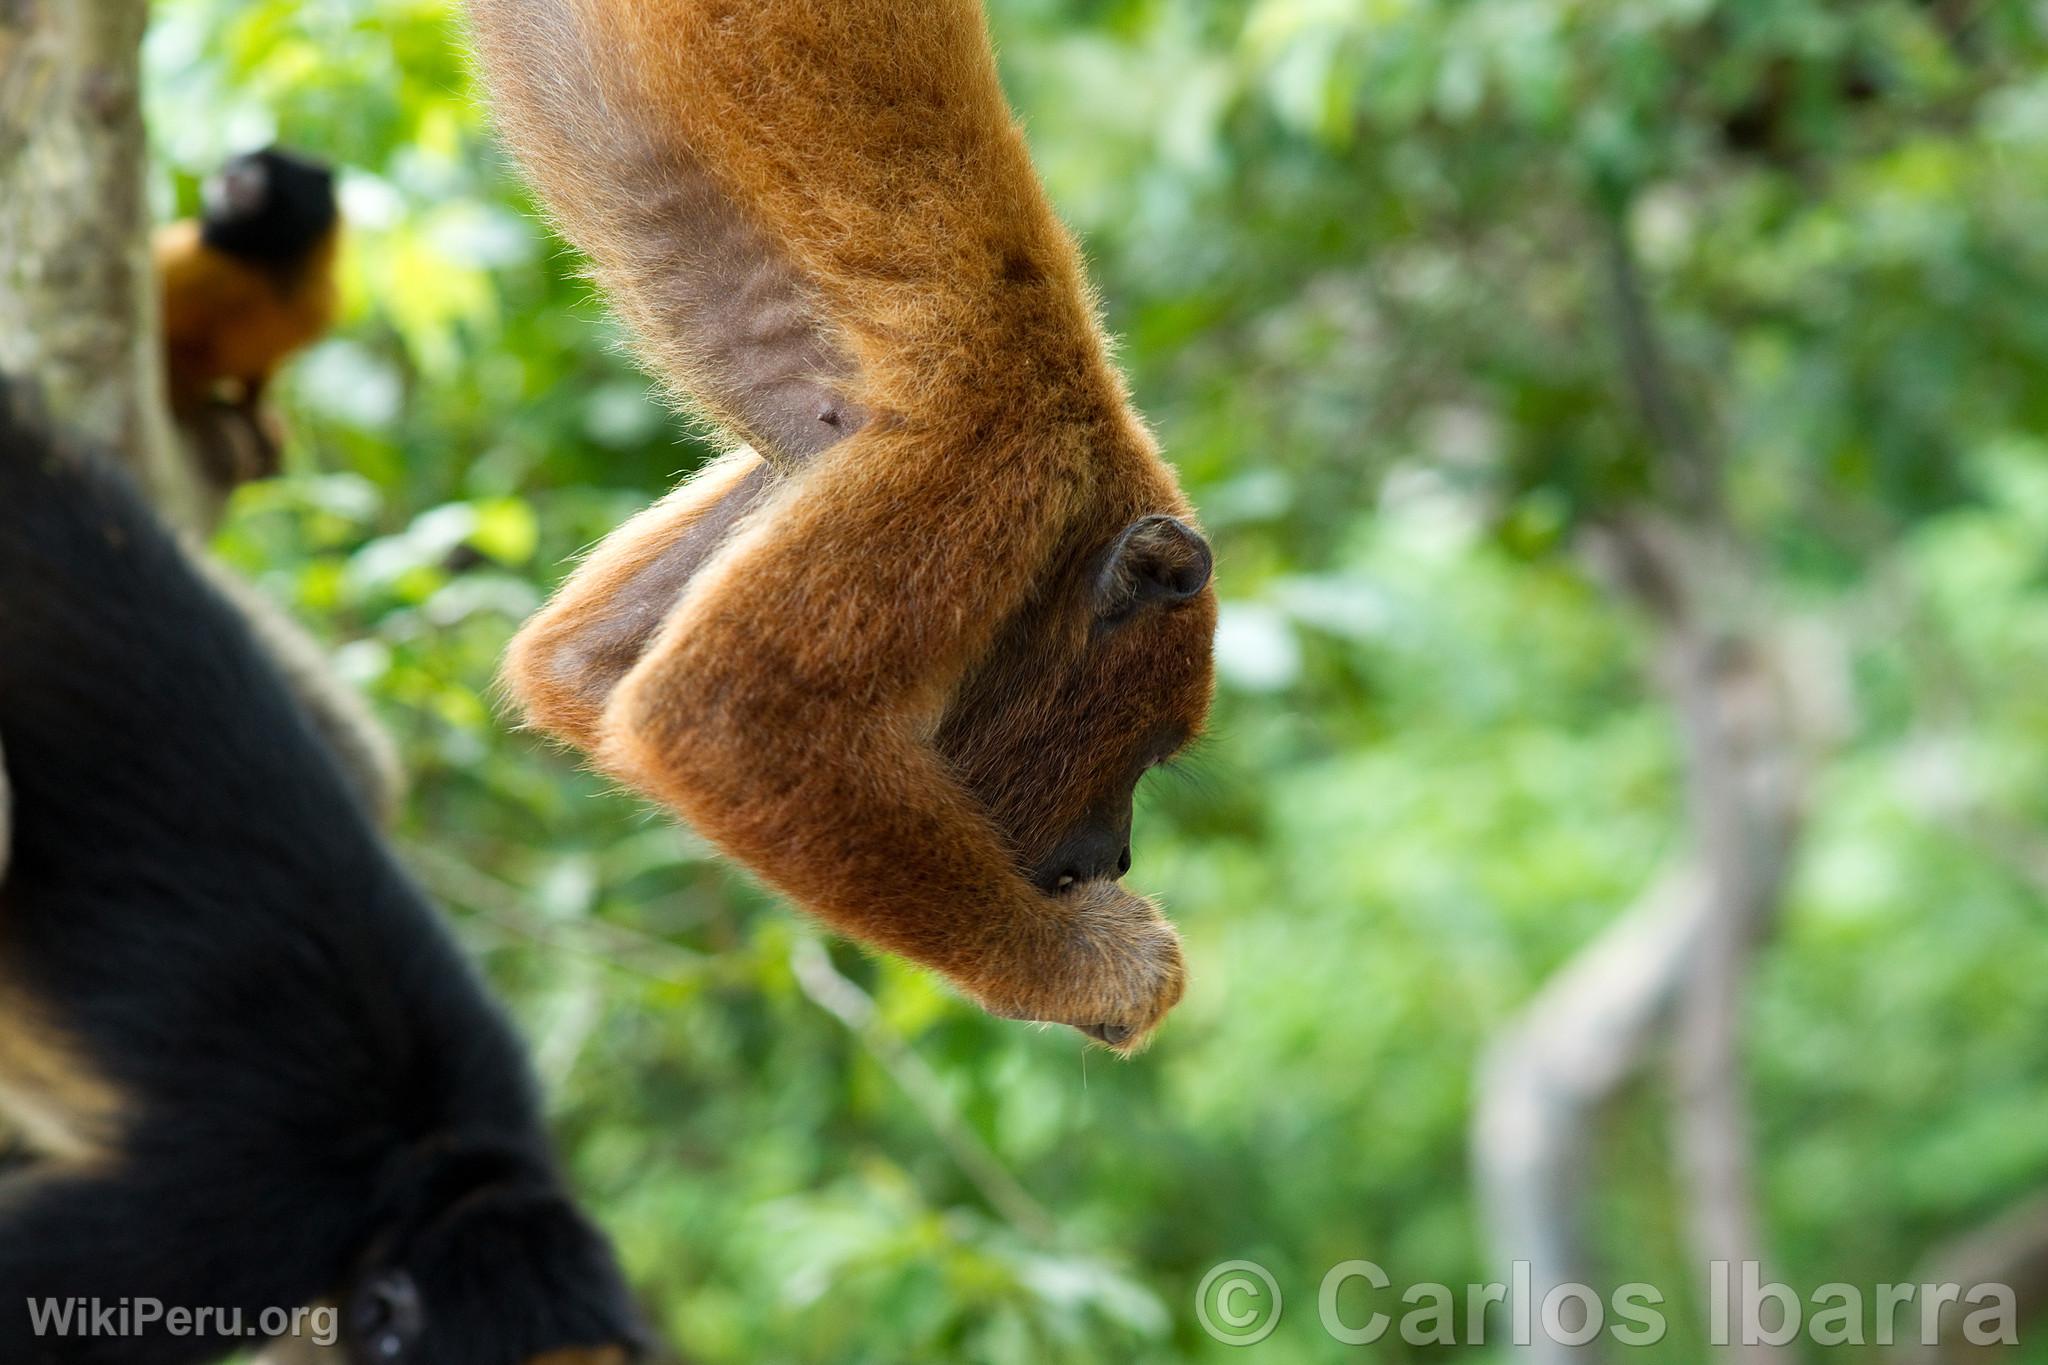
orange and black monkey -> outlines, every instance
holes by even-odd
[[[233,157],[205,187],[202,217],[166,225],[153,243],[165,340],[167,382],[173,411],[219,488],[275,473],[281,441],[264,403],[265,390],[285,359],[323,334],[335,319],[338,295],[335,274],[341,225],[331,168],[295,153],[273,148]],[[216,429],[223,413],[242,420],[242,429]]]
[[[282,443],[276,419],[263,400],[268,385],[286,359],[326,331],[337,310],[336,264],[342,227],[330,168],[304,156],[272,147],[232,158],[205,185],[202,217],[165,225],[154,238],[168,393],[183,442],[212,494],[221,499],[241,483],[275,474]],[[404,783],[395,751],[355,696],[333,682],[323,654],[302,629],[243,582],[203,554],[194,559],[218,590],[234,601],[286,672],[350,775],[382,817],[390,816]]]
[[[534,724],[590,752],[605,771],[666,803],[774,887],[843,932],[937,969],[998,1015],[1069,1024],[1124,1052],[1136,1048],[1183,992],[1179,938],[1151,902],[1122,888],[1137,780],[1196,736],[1210,703],[1215,612],[1210,549],[1111,363],[1076,247],[1050,211],[999,86],[982,11],[969,0],[471,0],[477,39],[501,126],[541,195],[677,392],[747,443],[610,537],[512,645],[506,680]]]

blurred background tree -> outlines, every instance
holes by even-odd
[[[159,214],[191,212],[199,178],[229,153],[277,138],[346,166],[348,324],[289,376],[290,472],[238,495],[219,548],[320,630],[402,740],[415,786],[404,829],[417,866],[520,1010],[553,1091],[567,1154],[674,1338],[704,1362],[1155,1362],[1235,1358],[1200,1330],[1191,1295],[1208,1266],[1246,1256],[1274,1271],[1290,1307],[1257,1359],[1399,1361],[1471,1348],[1338,1345],[1316,1322],[1315,1288],[1333,1263],[1369,1256],[1400,1282],[1494,1280],[1517,1245],[1476,1177],[1465,1136],[1539,990],[1684,862],[1734,885],[1712,816],[1760,808],[1703,794],[1726,743],[1687,741],[1685,686],[1768,656],[1766,756],[1798,765],[1798,798],[1779,811],[1788,859],[1757,895],[1758,958],[1724,935],[1721,1028],[1677,982],[1650,1016],[1706,1019],[1707,1063],[1739,1061],[1729,1118],[1771,1273],[1799,1287],[1914,1280],[1934,1249],[2024,1204],[2048,1170],[2048,212],[2048,11],[2016,0],[996,0],[1004,72],[1056,201],[1085,241],[1137,390],[1214,531],[1225,599],[1218,726],[1200,758],[1144,795],[1136,880],[1161,892],[1190,939],[1191,996],[1144,1059],[1116,1065],[1066,1035],[988,1021],[913,972],[827,944],[674,827],[505,724],[490,689],[498,650],[577,553],[711,452],[661,407],[488,138],[451,0],[159,0],[144,52]],[[1702,1359],[1695,1118],[1684,1065],[1597,1087],[1570,1142],[1586,1197],[1560,1206],[1594,1275],[1667,1286],[1673,1331],[1647,1360]],[[1632,544],[1684,580],[1684,613],[1644,589]]]

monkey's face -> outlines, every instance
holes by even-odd
[[[636,1365],[646,1354],[628,1295],[607,1242],[560,1194],[528,1188],[487,1188],[468,1195],[364,1274],[342,1303],[342,1344],[350,1365]]]
[[[1213,639],[1217,616],[1210,547],[1176,509],[1148,513],[1081,536],[1054,588],[1009,623],[985,662],[962,683],[937,735],[938,748],[1011,845],[1020,870],[1047,895],[1060,895],[1087,881],[1118,879],[1130,870],[1133,799],[1140,778],[1192,742],[1205,721],[1213,687]]]

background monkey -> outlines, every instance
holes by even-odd
[[[205,185],[202,217],[170,224],[159,230],[154,241],[171,408],[217,489],[276,473],[281,436],[263,401],[268,385],[285,359],[331,327],[339,304],[335,273],[341,227],[332,171],[325,165],[282,149],[272,148],[234,157]]]
[[[592,752],[605,770],[666,802],[772,885],[843,931],[938,969],[997,1014],[1072,1024],[1114,1047],[1134,1048],[1182,993],[1179,940],[1150,903],[1124,890],[1134,784],[1199,730],[1209,704],[1215,607],[1209,550],[1108,359],[1075,248],[1048,208],[999,87],[979,6],[960,0],[472,0],[477,36],[502,127],[542,196],[677,391],[749,443],[612,536],[513,644],[506,676],[534,723]]]
[[[235,156],[205,185],[202,217],[162,226],[153,243],[163,325],[167,387],[181,440],[219,500],[240,483],[276,473],[281,453],[281,432],[263,397],[284,360],[330,328],[337,308],[336,268],[341,222],[329,167],[278,147]],[[383,821],[391,818],[405,785],[395,748],[357,696],[335,681],[323,652],[302,628],[269,600],[195,546],[191,560],[249,621],[267,655],[280,667],[348,773]]]
[[[198,1365],[254,1344],[225,1336],[38,1337],[28,1301],[152,1297],[171,1307],[238,1309],[251,1327],[261,1311],[331,1299],[340,1305],[346,1357],[359,1365],[620,1365],[637,1357],[639,1333],[608,1244],[575,1207],[552,1160],[522,1046],[381,841],[327,748],[242,619],[110,470],[69,460],[10,413],[0,397],[0,722],[14,825],[0,889],[0,1101],[40,1154],[31,1166],[0,1177],[0,1360],[10,1365]]]

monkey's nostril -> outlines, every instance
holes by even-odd
[[[1127,838],[1122,831],[1085,830],[1065,841],[1032,867],[1027,876],[1044,895],[1062,895],[1076,890],[1083,883],[1116,880],[1129,870],[1131,861]]]

